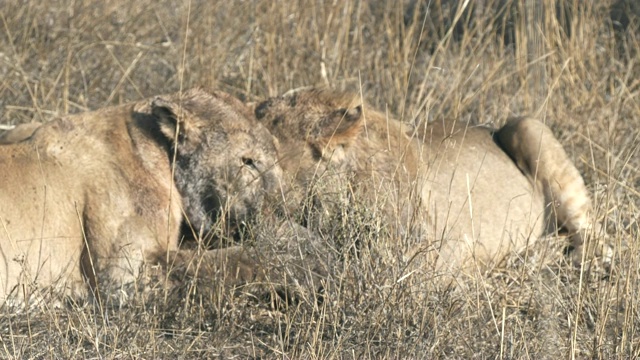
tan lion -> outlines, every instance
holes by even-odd
[[[162,264],[190,268],[196,252],[178,248],[180,226],[184,218],[196,232],[206,233],[219,221],[239,223],[254,215],[266,195],[279,191],[281,171],[275,164],[276,151],[273,137],[252,118],[248,118],[243,104],[226,94],[195,89],[183,93],[61,118],[42,125],[24,141],[2,146],[0,153],[0,304],[9,298],[21,302],[49,292],[82,298],[93,290],[102,293],[135,282],[142,264]],[[202,259],[201,269],[214,271],[225,270],[231,281],[248,281],[260,275],[240,246],[226,249],[207,251]]]
[[[497,131],[482,127],[436,123],[413,127],[406,125],[362,104],[360,96],[320,89],[306,88],[267,100],[255,107],[256,116],[280,142],[280,165],[302,192],[327,211],[332,211],[328,203],[344,209],[354,196],[367,207],[369,213],[382,212],[391,237],[406,240],[406,259],[424,264],[432,264],[435,270],[447,277],[459,273],[473,273],[499,261],[510,252],[520,250],[543,235],[557,222],[572,234],[573,245],[581,249],[583,235],[590,229],[591,199],[581,176],[549,129],[538,121],[528,118],[511,119],[504,127]]]

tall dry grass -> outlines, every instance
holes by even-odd
[[[548,15],[533,39],[531,26],[518,17],[493,22],[489,11],[476,10],[475,25],[463,33],[449,32],[445,20],[420,11],[408,12],[412,2],[380,1],[180,1],[6,0],[0,8],[0,124],[38,121],[198,85],[222,89],[250,102],[294,88],[317,84],[357,90],[371,103],[406,121],[467,121],[499,125],[511,114],[533,113],[551,126],[577,165],[593,193],[598,216],[606,226],[609,241],[617,247],[610,273],[576,269],[567,263],[562,238],[552,238],[508,259],[477,282],[465,283],[453,290],[424,286],[424,279],[403,276],[403,263],[382,261],[374,245],[357,254],[335,247],[343,260],[335,271],[336,285],[327,289],[321,302],[301,301],[284,308],[202,281],[197,294],[191,286],[156,296],[141,296],[123,309],[102,309],[92,306],[51,309],[46,306],[14,312],[3,309],[0,319],[0,357],[7,358],[426,358],[639,358],[640,352],[638,217],[640,213],[640,130],[640,82],[638,78],[637,33],[613,34],[606,2],[589,2],[571,15],[569,26]],[[384,225],[357,207],[325,236],[328,244],[344,244],[359,235],[361,241],[379,242],[377,228]],[[512,24],[515,42],[503,42],[504,25]],[[466,15],[453,9],[446,16]],[[491,9],[492,1],[477,2]]]

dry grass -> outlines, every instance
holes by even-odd
[[[640,214],[640,88],[638,57],[632,49],[639,46],[633,33],[614,38],[603,1],[597,7],[573,15],[572,36],[567,38],[557,23],[548,18],[541,58],[528,55],[524,47],[498,41],[490,21],[480,19],[479,26],[456,39],[434,40],[434,33],[422,32],[422,15],[405,24],[405,10],[397,1],[182,1],[7,0],[0,9],[0,124],[15,124],[83,111],[198,85],[219,88],[247,100],[262,99],[299,86],[321,84],[358,89],[369,102],[405,120],[467,121],[500,124],[509,114],[532,113],[545,120],[563,142],[594,193],[596,206],[617,249],[610,275],[578,270],[567,264],[561,239],[553,238],[511,258],[477,282],[465,283],[455,290],[431,288],[415,277],[404,278],[402,263],[384,263],[373,251],[354,255],[344,249],[342,265],[335,270],[338,286],[328,289],[321,303],[305,301],[275,311],[267,301],[227,292],[214,286],[201,288],[195,296],[188,285],[169,294],[142,296],[123,309],[100,309],[89,306],[56,310],[44,306],[16,313],[0,309],[0,358],[389,358],[639,358],[640,339],[638,218]],[[353,221],[344,221],[326,241],[340,243],[354,233],[374,242],[378,221],[350,215]],[[526,33],[516,27],[516,39],[526,44]]]

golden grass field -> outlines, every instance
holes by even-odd
[[[326,1],[304,0],[190,1],[5,0],[0,3],[0,125],[40,121],[200,85],[229,92],[246,101],[255,101],[309,84],[359,91],[368,102],[403,120],[462,121],[500,126],[509,115],[533,114],[550,126],[578,167],[594,197],[596,216],[605,224],[608,241],[616,248],[610,272],[590,267],[574,268],[564,253],[566,242],[561,236],[551,238],[505,260],[503,264],[481,277],[450,290],[417,286],[422,280],[402,275],[402,264],[377,257],[375,248],[356,257],[345,254],[343,263],[334,271],[340,285],[327,289],[321,302],[305,301],[275,307],[266,299],[249,296],[213,285],[193,293],[190,284],[162,296],[139,297],[122,309],[91,306],[52,309],[45,304],[20,311],[0,310],[0,358],[66,359],[71,358],[265,358],[292,359],[393,358],[626,359],[640,357],[640,259],[638,218],[640,214],[640,68],[636,27],[614,34],[607,1],[582,1],[583,7],[567,15],[572,21],[563,26],[551,15],[537,25],[507,17],[491,22],[490,0],[480,1],[486,11],[477,10],[474,27],[463,33],[449,31],[441,17],[409,10],[412,1]],[[326,233],[326,241],[338,244],[357,234],[360,240],[374,242],[376,219],[353,216]],[[502,42],[501,29],[513,29],[512,41]]]

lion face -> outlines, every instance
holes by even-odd
[[[313,89],[305,89],[288,93],[279,97],[269,99],[256,106],[255,111],[256,118],[279,140],[280,164],[287,174],[295,174],[297,182],[306,186],[311,181],[310,177],[321,175],[331,168],[338,168],[346,166],[354,159],[350,159],[348,150],[362,130],[363,126],[362,108],[355,97],[341,97],[334,94],[328,94],[321,90]]]
[[[155,98],[151,104],[151,113],[160,119],[160,130],[170,141],[172,146],[170,153],[175,153],[175,177],[176,185],[183,198],[183,206],[189,223],[195,231],[208,231],[221,216],[233,223],[240,223],[257,212],[266,196],[277,194],[282,174],[280,167],[276,164],[277,156],[276,147],[273,136],[262,126],[248,116],[243,104],[228,95],[221,93],[208,93],[198,90],[193,90],[183,94],[182,99],[172,99]]]

